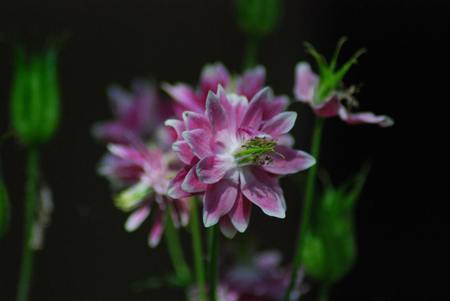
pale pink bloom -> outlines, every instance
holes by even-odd
[[[127,144],[136,139],[146,139],[151,135],[155,135],[158,128],[164,121],[167,118],[173,115],[172,109],[169,103],[160,99],[154,85],[145,81],[137,80],[133,82],[131,93],[115,85],[108,88],[108,94],[115,119],[110,121],[98,123],[93,128],[93,135],[98,139],[104,142],[111,143],[118,143]]]
[[[210,92],[207,98],[205,112],[200,113],[187,111],[183,113],[183,120],[169,120],[165,123],[178,134],[178,139],[173,145],[173,149],[185,166],[171,182],[168,193],[173,198],[186,197],[193,194],[203,194],[203,220],[206,228],[220,222],[222,233],[231,238],[237,231],[244,232],[248,226],[252,204],[257,205],[267,215],[281,218],[285,217],[286,205],[282,190],[278,182],[279,176],[295,173],[307,169],[316,162],[308,153],[292,149],[286,144],[292,141],[287,135],[294,125],[296,118],[296,112],[278,112],[272,116],[265,113],[274,98],[270,89],[266,88],[260,91],[249,101],[244,95],[228,94],[220,85],[217,94]],[[265,119],[265,114],[271,118]]]
[[[136,230],[147,218],[153,209],[154,215],[153,222],[149,236],[148,242],[151,247],[155,247],[159,242],[164,229],[164,220],[166,210],[170,210],[172,219],[176,227],[187,225],[189,217],[188,199],[173,199],[167,196],[167,190],[170,179],[175,175],[175,171],[180,167],[172,151],[167,152],[155,147],[148,147],[142,144],[127,145],[110,144],[108,148],[111,154],[111,160],[115,161],[113,168],[107,163],[99,170],[113,181],[130,184],[130,186],[119,193],[115,199],[116,205],[125,212],[132,212],[125,224],[125,229],[130,232]]]
[[[352,89],[345,91],[333,91],[324,99],[317,100],[315,94],[320,80],[319,76],[312,71],[310,65],[304,61],[297,64],[295,71],[295,78],[294,95],[296,99],[309,105],[315,113],[317,115],[321,117],[329,117],[338,116],[344,121],[349,124],[359,124],[364,123],[377,124],[382,127],[387,127],[393,125],[393,120],[389,117],[385,115],[376,115],[370,112],[365,112],[355,113],[351,112],[349,108],[356,105],[356,101],[352,96]],[[344,105],[343,101],[347,101],[347,106]]]
[[[219,85],[223,87],[227,93],[235,93],[244,96],[250,101],[264,86],[266,74],[264,66],[259,66],[248,70],[240,76],[231,77],[226,67],[219,63],[207,65],[203,68],[200,76],[199,85],[196,90],[188,85],[183,83],[179,83],[174,85],[164,84],[163,89],[177,102],[176,109],[177,114],[180,118],[184,111],[190,111],[200,113],[204,113],[207,96],[210,91],[216,94]],[[266,106],[270,106],[264,112],[269,116],[264,116],[266,119],[273,116],[279,112],[283,111],[287,106],[290,100],[285,96],[277,96]]]

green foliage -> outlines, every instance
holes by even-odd
[[[42,52],[37,53],[27,54],[23,48],[18,48],[16,54],[15,67],[15,71],[11,95],[11,120],[13,128],[24,143],[28,145],[39,145],[49,140],[57,128],[59,120],[60,106],[58,81],[57,50],[54,48],[49,48]]]
[[[351,268],[357,256],[357,250],[355,238],[353,215],[355,204],[363,187],[369,169],[366,165],[351,181],[337,188],[331,186],[327,186],[317,205],[311,223],[307,229],[304,240],[304,246],[302,256],[302,260],[307,273],[314,278],[326,284],[332,284],[346,275]]]
[[[339,40],[330,63],[328,63],[324,56],[319,53],[311,44],[305,43],[306,49],[315,60],[318,66],[320,80],[315,95],[314,104],[320,104],[326,101],[332,92],[341,86],[344,77],[353,65],[357,63],[357,59],[365,52],[365,49],[360,49],[348,60],[339,68],[337,66],[337,60],[343,45],[347,39],[344,37]]]
[[[238,25],[243,32],[249,35],[260,37],[268,35],[273,32],[279,22],[281,11],[281,0],[236,0],[237,18]]]

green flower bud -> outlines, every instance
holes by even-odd
[[[354,207],[362,189],[369,169],[365,167],[353,180],[338,188],[328,186],[318,204],[311,224],[306,231],[302,256],[302,261],[306,271],[309,275],[323,283],[331,285],[346,275],[352,267],[357,255],[357,248],[355,238],[353,215]]]
[[[0,239],[3,238],[6,233],[9,224],[10,218],[10,208],[8,194],[2,178],[2,175],[0,173]]]
[[[273,32],[279,22],[281,11],[281,0],[236,0],[237,18],[238,25],[243,32],[249,35],[262,37]]]
[[[42,52],[27,55],[23,49],[19,48],[16,54],[15,71],[11,95],[11,119],[13,127],[23,142],[28,145],[36,145],[44,143],[49,140],[55,131],[58,125],[60,107],[57,68],[57,51],[53,48],[49,48]]]

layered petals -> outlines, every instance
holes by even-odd
[[[265,170],[273,174],[280,175],[284,175],[296,173],[307,169],[314,165],[316,161],[312,156],[305,152],[298,150],[294,150],[286,146],[278,145],[275,150],[276,154],[273,158],[273,160],[270,164],[263,166]]]
[[[223,216],[230,212],[234,205],[237,199],[238,193],[238,184],[234,182],[229,179],[224,179],[214,184],[208,185],[207,189],[204,196],[203,203],[204,201],[203,215],[203,219],[205,227],[209,227],[215,225],[219,220]]]

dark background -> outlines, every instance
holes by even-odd
[[[450,9],[447,1],[286,0],[284,18],[277,31],[261,44],[259,61],[267,67],[268,83],[279,93],[292,93],[294,63],[307,57],[301,43],[307,39],[329,57],[339,36],[346,35],[351,40],[342,52],[345,58],[361,47],[369,49],[346,79],[346,83],[363,83],[363,88],[358,97],[363,108],[392,116],[396,121],[394,128],[382,129],[372,126],[348,126],[337,120],[330,120],[326,125],[321,166],[328,170],[337,183],[353,174],[367,158],[372,159],[373,167],[358,206],[356,215],[360,256],[352,272],[335,287],[331,300],[441,300],[448,296],[448,273],[443,261],[447,252],[443,247],[448,238],[448,195],[437,191],[449,189],[437,183],[448,178],[444,162],[444,150],[438,142],[448,140],[445,115],[448,98],[448,84],[449,30]],[[232,72],[239,72],[245,40],[234,24],[232,1],[114,1],[0,1],[0,134],[8,130],[8,99],[12,70],[13,45],[16,40],[36,45],[49,33],[67,32],[69,36],[60,58],[63,111],[61,126],[55,138],[43,149],[42,164],[46,180],[52,187],[56,209],[46,239],[45,249],[37,253],[32,300],[160,300],[181,300],[180,293],[163,289],[135,294],[130,291],[129,283],[171,271],[163,244],[154,251],[146,247],[147,223],[137,233],[127,234],[123,229],[124,215],[113,207],[107,182],[95,173],[96,165],[105,149],[90,137],[92,123],[111,117],[105,93],[108,83],[118,83],[127,86],[134,77],[151,76],[158,80],[196,82],[201,68],[207,62],[223,61]],[[13,300],[17,281],[22,233],[21,223],[24,180],[24,149],[10,140],[1,151],[5,180],[11,196],[13,216],[10,232],[0,244],[0,300]],[[283,181],[288,199],[288,218],[284,221],[267,218],[255,209],[247,235],[262,249],[279,247],[290,260],[300,205],[294,176]],[[300,117],[296,129],[298,146],[307,150],[312,118],[308,108],[296,103],[292,108],[298,111]]]

